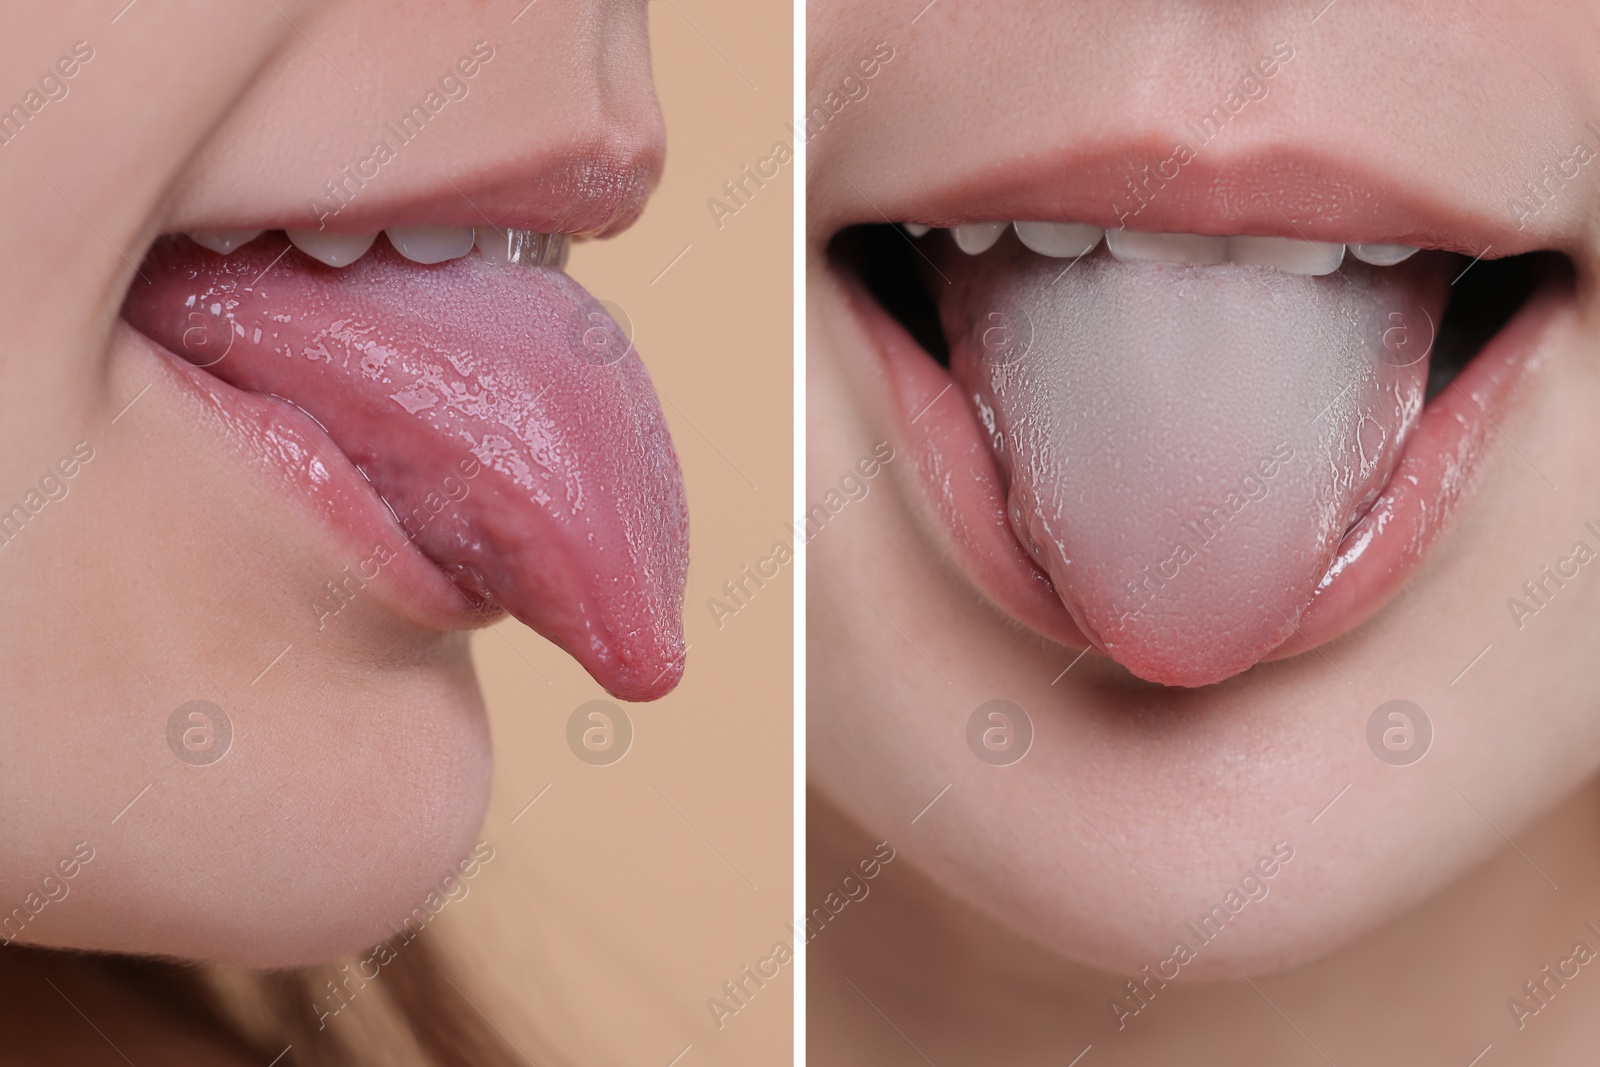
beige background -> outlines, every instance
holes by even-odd
[[[786,935],[791,907],[792,565],[718,630],[705,602],[788,536],[792,466],[792,163],[718,227],[706,202],[734,178],[790,139],[792,39],[790,5],[710,0],[657,0],[649,7],[656,79],[669,138],[665,177],[639,224],[615,240],[575,246],[569,270],[598,297],[624,309],[657,387],[683,467],[691,515],[691,558],[685,611],[690,648],[685,679],[674,694],[654,704],[626,705],[636,733],[626,758],[608,768],[585,765],[566,747],[565,722],[579,703],[607,696],[573,661],[518,623],[501,624],[474,639],[495,739],[495,797],[482,835],[497,851],[463,900],[440,914],[440,931],[461,957],[471,999],[536,1062],[541,1041],[581,1065],[666,1067],[686,1048],[675,1066],[783,1064],[791,1061],[793,968],[786,968],[718,1031],[705,1002]]]

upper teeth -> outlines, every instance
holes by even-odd
[[[1101,228],[1082,224],[1020,221],[1014,224],[1018,237],[1025,246],[1040,254],[1056,257],[1075,257],[1085,254],[1097,245],[1104,233]]]
[[[385,232],[391,244],[405,258],[423,264],[433,264],[464,256],[474,247],[474,228],[459,226],[390,227]]]
[[[420,264],[434,264],[466,256],[476,244],[486,262],[564,267],[569,243],[567,234],[542,234],[531,231],[487,226],[420,226],[416,227],[392,227],[382,231],[402,257]],[[289,241],[303,253],[331,267],[342,268],[361,258],[376,241],[378,231],[360,234],[338,234],[325,231],[290,229],[284,231]],[[263,230],[245,231],[189,231],[187,235],[198,244],[225,256],[258,236]]]
[[[1092,251],[1104,236],[1110,255],[1121,261],[1151,261],[1193,264],[1233,264],[1267,267],[1298,275],[1326,275],[1340,268],[1347,245],[1291,238],[1244,235],[1224,236],[1143,233],[1124,229],[1107,230],[1085,224],[1018,220],[1012,224],[1021,243],[1034,252],[1051,257],[1077,257]],[[1006,221],[964,224],[950,230],[957,247],[974,256],[988,250],[1003,236]],[[1347,246],[1354,258],[1377,267],[1399,264],[1418,250],[1409,246],[1389,244],[1354,244]],[[905,222],[905,230],[916,238],[930,231],[930,226]]]
[[[1118,229],[1107,233],[1107,248],[1116,259],[1127,261],[1151,261],[1198,264],[1216,264],[1228,261],[1227,238],[1187,234],[1154,234]]]
[[[333,267],[345,267],[362,257],[376,240],[377,233],[355,234],[342,234],[323,231],[290,229],[285,231],[290,242],[307,255]]]
[[[968,254],[978,254],[992,247],[999,239],[1006,224],[1005,222],[979,222],[956,227],[951,231],[954,240],[958,247]]]
[[[1274,267],[1289,273],[1307,275],[1325,275],[1339,269],[1346,251],[1344,244],[1275,237],[1251,236],[1229,236],[1227,240],[1228,260],[1241,264]]]
[[[1357,258],[1372,265],[1383,266],[1398,264],[1415,253],[1417,249],[1405,245],[1389,244],[1356,244],[1350,247],[1352,254]]]
[[[237,248],[251,241],[264,231],[258,230],[235,230],[233,231],[194,231],[189,234],[192,240],[211,250],[223,255],[227,255]]]

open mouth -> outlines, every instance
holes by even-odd
[[[949,204],[896,225],[852,225],[835,234],[827,249],[881,362],[934,522],[968,576],[1000,608],[1054,641],[1108,655],[1142,680],[1199,687],[1223,681],[1264,660],[1299,654],[1353,629],[1379,609],[1423,559],[1499,441],[1498,425],[1554,316],[1574,303],[1574,269],[1566,254],[1529,249],[1474,258],[1471,238],[1430,239],[1428,226],[1398,218],[1307,223],[1313,241],[1284,215],[1266,224],[1191,212],[1197,233],[1182,233],[1182,204],[1170,197],[1157,212],[1164,234],[1124,228],[1108,217],[988,218]]]
[[[627,336],[597,301],[563,272],[568,237],[486,225],[397,227],[361,234],[290,230],[218,230],[159,238],[141,265],[121,310],[125,321],[169,355],[171,367],[202,393],[218,419],[332,523],[353,554],[348,568],[328,584],[335,597],[373,583],[392,590],[412,616],[443,629],[480,625],[507,611],[570,653],[613,695],[647,701],[672,691],[683,671],[682,601],[687,569],[687,512],[679,464],[649,376]]]

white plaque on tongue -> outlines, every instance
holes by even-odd
[[[1326,277],[1296,276],[1265,268],[1118,262],[1101,253],[1062,273],[1060,264],[1010,248],[994,252],[982,271],[957,269],[941,306],[955,375],[985,427],[1004,474],[1014,532],[1051,579],[1073,618],[1096,645],[1143,679],[1187,687],[1215,683],[1246,669],[1291,637],[1348,529],[1382,490],[1422,409],[1430,341],[1446,288],[1429,268],[1350,268]]]

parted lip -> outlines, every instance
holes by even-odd
[[[1559,211],[1542,212],[1522,226],[1501,204],[1455,200],[1448,183],[1419,174],[1396,176],[1318,148],[1204,150],[1135,200],[1128,183],[1171,155],[1171,138],[1153,136],[1022,152],[1002,160],[949,164],[932,180],[902,171],[851,181],[818,215],[827,239],[848,225],[909,221],[941,228],[992,220],[1072,221],[1151,232],[1260,235],[1348,243],[1395,243],[1489,259],[1545,250],[1564,252],[1578,280],[1550,279],[1445,392],[1428,405],[1396,475],[1342,544],[1333,573],[1313,599],[1297,635],[1262,659],[1296,655],[1354,629],[1381,608],[1409,578],[1475,485],[1480,466],[1497,451],[1485,420],[1501,418],[1547,327],[1572,308],[1593,254],[1576,234],[1556,233]],[[869,341],[890,416],[909,446],[918,510],[976,590],[1006,615],[1070,649],[1093,647],[1063,607],[1047,576],[1023,553],[1006,521],[1001,476],[969,404],[945,369],[879,304],[852,270],[824,253],[823,270],[841,288],[839,308],[857,319]],[[924,272],[930,290],[941,288],[935,267]]]
[[[1559,277],[1543,285],[1447,390],[1429,403],[1387,486],[1345,537],[1329,575],[1311,601],[1293,637],[1261,658],[1265,662],[1300,654],[1351,631],[1377,612],[1405,583],[1474,492],[1484,463],[1500,452],[1495,430],[1518,395],[1518,384],[1548,329],[1573,307],[1573,288]],[[1001,476],[976,417],[948,371],[928,355],[851,274],[846,273],[831,280],[842,287],[842,306],[857,319],[870,343],[889,416],[908,452],[912,496],[923,521],[976,590],[1000,611],[1051,640],[1076,651],[1095,647],[1067,612],[1048,576],[1024,552],[1007,522]]]
[[[308,535],[362,578],[364,591],[389,614],[416,627],[441,633],[487,626],[506,614],[500,603],[466,597],[439,565],[399,529],[392,507],[320,423],[288,400],[235,386],[142,333],[125,319],[118,324],[121,345],[141,350],[163,368],[159,386],[176,395],[258,468],[254,473],[272,480],[321,520]],[[410,226],[467,226],[598,237],[613,236],[635,223],[659,180],[666,148],[659,112],[654,122],[598,124],[578,142],[485,150],[460,160],[460,169],[444,172],[429,166],[414,176],[398,168],[368,179],[321,228],[330,233],[366,233]],[[294,256],[279,230],[318,230],[317,214],[299,187],[254,195],[250,203],[228,205],[226,214],[179,211],[149,221],[141,264],[163,236],[202,231],[260,230]],[[655,699],[675,687],[683,667],[682,656],[649,678],[626,678],[628,699]],[[350,278],[340,270],[314,265],[335,288]],[[420,272],[448,270],[450,265],[407,264]],[[383,563],[369,576],[361,569],[381,554]],[[129,292],[148,282],[136,269]],[[590,647],[573,651],[587,667]],[[382,247],[369,255],[394,255]]]

